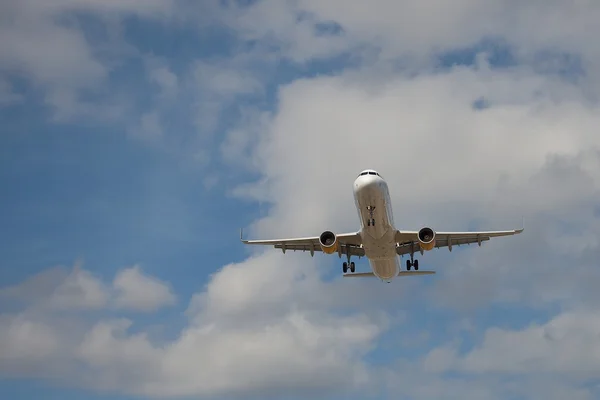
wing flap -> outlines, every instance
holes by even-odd
[[[286,243],[277,243],[273,245],[274,248],[283,250],[288,251],[300,251],[304,252],[308,251],[321,252],[322,250],[317,240],[317,243],[312,245],[308,244]],[[362,257],[364,256],[364,249],[352,245],[340,244],[341,254],[345,255],[349,253],[350,255]]]

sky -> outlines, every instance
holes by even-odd
[[[367,2],[339,0],[214,0],[40,1],[26,0],[0,3],[0,222],[0,397],[26,399],[218,399],[247,398],[508,399],[600,399],[600,269],[600,135],[600,49],[594,42],[600,34],[600,3],[535,0],[516,2],[381,0]],[[422,269],[436,269],[436,275],[382,283],[375,279],[343,279],[338,257],[243,246],[238,239],[240,227],[248,238],[318,236],[322,231],[351,232],[359,228],[351,187],[359,171],[373,167],[389,182],[397,228],[415,230],[427,225],[438,231],[517,229],[526,221],[523,235],[492,240],[481,246],[434,250],[418,257]],[[369,271],[368,261],[355,259],[357,271]]]

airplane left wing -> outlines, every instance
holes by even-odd
[[[477,243],[480,247],[482,242],[487,241],[494,237],[499,237],[520,234],[525,228],[520,229],[500,231],[484,231],[462,232],[435,232],[435,241],[434,248],[448,247],[451,252],[453,246]],[[418,235],[419,231],[396,231],[396,242],[398,243],[397,252],[398,255],[410,254],[412,252],[421,252],[419,244]]]
[[[319,236],[311,237],[278,239],[258,240],[246,240],[242,238],[242,232],[240,229],[240,239],[244,244],[257,245],[265,245],[272,246],[283,251],[284,254],[286,250],[301,251],[310,251],[313,257],[315,252],[324,250],[321,245]],[[349,233],[335,234],[336,240],[338,244],[332,252],[337,252],[340,256],[349,254],[354,256],[364,257],[364,250],[362,247],[362,241],[360,235],[356,232]]]

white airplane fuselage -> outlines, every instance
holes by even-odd
[[[384,281],[390,282],[400,271],[400,265],[399,258],[396,252],[396,230],[394,223],[391,201],[386,181],[374,172],[358,176],[354,183],[354,197],[359,216],[361,226],[360,233],[363,243],[363,248],[374,275]]]

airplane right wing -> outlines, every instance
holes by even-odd
[[[477,243],[480,247],[482,242],[487,241],[494,237],[499,237],[520,234],[525,228],[520,229],[500,231],[483,231],[461,232],[435,232],[434,243],[433,248],[447,247],[451,251],[453,246]],[[398,243],[397,252],[398,255],[410,254],[412,252],[419,252],[421,249],[418,236],[420,231],[396,231],[396,242]]]

